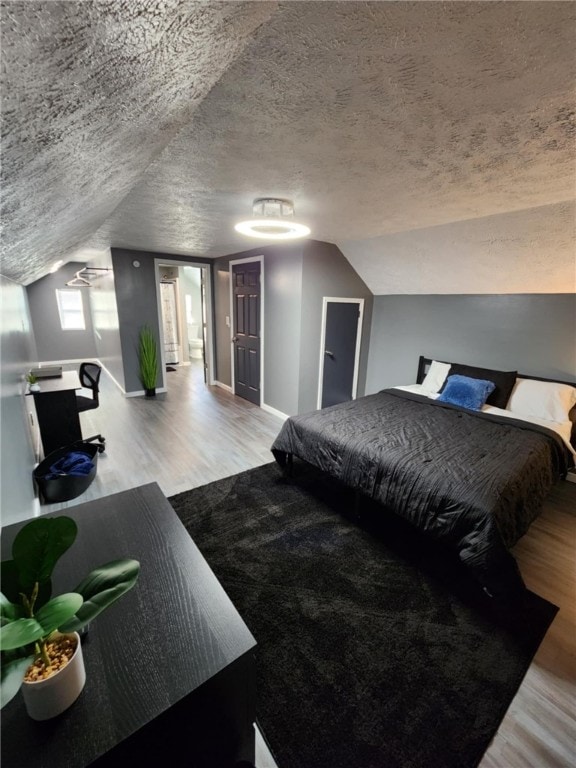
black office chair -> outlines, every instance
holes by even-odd
[[[93,397],[88,397],[81,395],[76,395],[77,407],[79,412],[97,408],[99,407],[99,381],[102,370],[100,366],[94,363],[84,362],[80,364],[79,375],[80,381],[83,388],[91,390]],[[92,442],[97,440],[101,445],[97,446],[100,453],[105,450],[105,439],[100,433],[87,438],[83,438],[83,442]]]

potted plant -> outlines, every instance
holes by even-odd
[[[12,548],[12,559],[1,563],[2,590],[0,594],[1,706],[5,706],[22,688],[28,714],[35,720],[45,720],[60,714],[74,702],[82,690],[86,679],[79,634],[99,614],[135,585],[140,567],[137,560],[123,559],[110,562],[90,572],[71,592],[52,597],[51,579],[54,568],[59,559],[72,545],[77,535],[77,526],[74,520],[66,516],[37,518],[24,525],[15,537]]]
[[[145,391],[147,397],[155,396],[155,391],[158,369],[156,340],[151,330],[148,326],[143,326],[140,331],[139,342],[139,363],[140,379]]]
[[[29,385],[29,390],[32,392],[36,392],[40,391],[40,386],[37,378],[34,374],[30,372],[30,373],[26,374],[26,380]]]

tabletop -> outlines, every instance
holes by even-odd
[[[93,621],[82,645],[88,680],[79,698],[66,712],[50,721],[36,722],[27,716],[20,693],[2,711],[2,768],[20,768],[24,766],[80,768],[103,756],[240,658],[254,650],[256,642],[193,541],[156,483],[152,483],[72,507],[64,512],[78,523],[78,538],[57,564],[53,576],[54,594],[72,590],[91,569],[115,559],[128,557],[140,560],[141,568],[137,585]],[[25,521],[2,528],[2,560],[10,559],[12,540]]]

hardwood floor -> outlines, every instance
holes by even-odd
[[[168,392],[153,399],[123,397],[104,372],[102,378],[101,407],[81,414],[83,434],[87,436],[102,431],[107,441],[107,452],[99,456],[97,476],[88,490],[79,498],[64,504],[44,505],[41,512],[49,512],[155,480],[167,497],[174,494],[271,461],[270,447],[281,426],[281,420],[220,388],[203,385],[201,365],[192,365],[168,374]],[[541,514],[513,551],[529,588],[559,606],[560,610],[542,643],[524,680],[479,768],[572,768],[576,762],[576,484],[562,482],[553,490]],[[260,739],[257,768],[274,767]],[[325,768],[320,765],[301,768]]]
[[[480,768],[571,768],[576,765],[576,483],[562,482],[553,489],[540,516],[535,520],[527,534],[518,542],[513,551],[527,585],[533,591],[558,606],[560,610],[552,623],[492,744],[480,764]]]
[[[80,413],[83,435],[87,437],[100,432],[106,437],[106,452],[99,455],[96,478],[84,495],[70,502],[43,506],[43,511],[53,511],[156,480],[166,497],[272,461],[270,447],[282,424],[281,419],[232,394],[222,387],[204,385],[201,361],[195,361],[189,366],[184,366],[166,374],[168,391],[153,398],[137,397],[125,398],[103,370],[101,379],[100,408]]]

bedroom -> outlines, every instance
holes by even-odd
[[[9,65],[3,87],[3,222],[2,438],[11,448],[2,455],[2,494],[3,515],[33,514],[34,505],[29,480],[31,456],[24,410],[5,406],[21,394],[21,375],[36,358],[23,289],[48,273],[57,258],[105,264],[109,247],[220,259],[254,247],[233,234],[231,226],[262,193],[294,196],[297,215],[310,221],[315,241],[335,243],[374,297],[363,385],[367,393],[395,384],[413,383],[419,354],[543,376],[573,379],[576,366],[574,335],[574,109],[573,8],[567,3],[437,4],[332,4],[332,27],[314,4],[233,4],[224,18],[206,9],[187,25],[171,24],[190,3],[176,3],[152,20],[118,2],[114,19],[66,5],[7,3],[3,6],[3,55]],[[307,330],[300,320],[290,336],[298,364],[287,371],[295,386],[289,393],[270,381],[270,406],[283,414],[296,412],[309,399],[309,364],[298,353]],[[161,39],[168,26],[177,39],[157,57],[138,56],[149,40]],[[302,277],[295,269],[302,255],[280,264],[276,286]],[[191,36],[205,24],[213,39],[204,38],[201,61],[189,55]],[[390,26],[387,49],[395,55],[382,56],[377,24]],[[304,269],[331,269],[329,259],[308,255]],[[140,91],[143,61],[151,90]],[[95,44],[85,14],[102,35]],[[253,110],[248,88],[253,88],[259,109]],[[33,47],[40,27],[43,47]],[[445,50],[450,54],[447,64],[437,52]],[[362,112],[368,102],[380,111]],[[274,167],[280,145],[286,152]],[[284,298],[298,304],[298,294]]]

